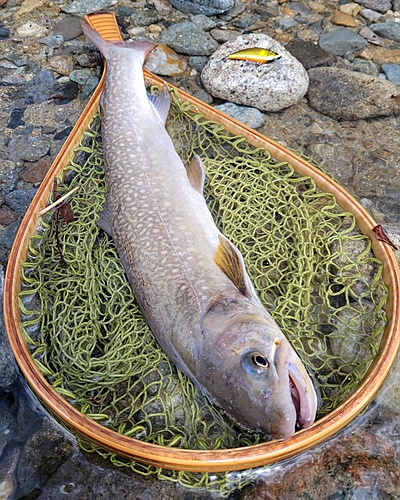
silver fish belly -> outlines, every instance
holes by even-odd
[[[126,43],[105,41],[86,24],[82,23],[83,32],[101,51],[107,62],[107,76],[102,102],[102,131],[108,193],[107,203],[111,218],[109,228],[136,298],[151,329],[161,346],[174,363],[199,386],[218,405],[235,420],[247,428],[265,432],[279,438],[290,436],[298,427],[308,427],[314,421],[317,403],[314,388],[300,360],[275,322],[258,300],[244,266],[240,253],[217,229],[203,197],[204,174],[200,160],[196,156],[187,169],[182,163],[165,128],[165,120],[169,106],[169,94],[165,89],[150,101],[146,92],[142,71],[143,62],[152,45],[148,42]]]

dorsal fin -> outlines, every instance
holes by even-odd
[[[205,180],[205,172],[202,163],[201,158],[196,154],[195,154],[186,170],[188,178],[192,186],[202,195],[203,195],[204,184]]]
[[[153,105],[158,114],[163,122],[165,124],[170,107],[170,94],[166,85],[164,85],[160,91],[154,94],[151,94],[148,96],[150,101]]]
[[[242,256],[237,248],[224,236],[220,233],[219,238],[219,245],[214,260],[217,265],[228,277],[243,295],[251,299],[256,295],[247,274]]]

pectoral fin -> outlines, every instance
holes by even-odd
[[[247,273],[242,255],[239,251],[224,235],[220,234],[219,237],[219,245],[214,260],[217,265],[228,277],[243,295],[254,301],[258,304],[261,304],[259,300],[249,277]]]
[[[188,178],[192,186],[203,196],[204,185],[205,179],[205,172],[202,163],[201,158],[196,154],[195,154],[186,170]]]

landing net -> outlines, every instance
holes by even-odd
[[[79,185],[70,202],[74,215],[74,222],[60,222],[56,231],[54,213],[42,216],[38,231],[30,240],[27,262],[22,265],[23,287],[20,297],[22,324],[32,356],[51,386],[84,415],[121,434],[163,446],[213,450],[251,445],[267,440],[264,436],[243,431],[201,396],[192,382],[179,372],[157,344],[137,306],[112,240],[95,224],[106,198],[99,116],[95,116],[61,175],[57,192],[60,196]],[[167,126],[178,153],[187,166],[195,153],[200,155],[207,174],[205,197],[218,227],[240,249],[250,276],[261,299],[300,356],[316,386],[320,398],[319,418],[333,410],[355,390],[378,353],[379,342],[387,321],[383,310],[388,293],[381,279],[382,263],[373,256],[369,239],[360,232],[352,214],[342,211],[332,195],[321,192],[311,178],[298,176],[289,164],[276,162],[264,149],[252,147],[243,137],[233,136],[221,125],[205,119],[193,105],[183,101],[171,90],[173,100]],[[108,456],[115,464],[128,466],[139,473],[177,481],[188,487],[208,487],[225,496],[235,486],[241,486],[251,478],[250,474],[210,474],[169,471],[120,458],[81,439],[83,448]]]

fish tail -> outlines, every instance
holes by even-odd
[[[81,23],[82,30],[85,35],[100,51],[103,56],[106,60],[112,48],[118,47],[131,49],[136,51],[141,60],[142,64],[143,64],[148,53],[155,47],[154,43],[147,41],[136,41],[126,42],[118,40],[114,41],[104,40],[101,35],[87,23],[83,20]]]

